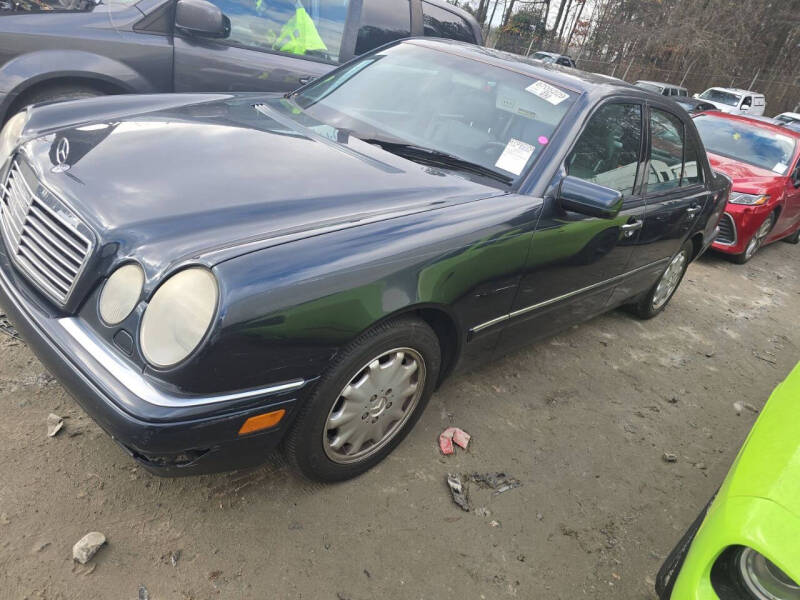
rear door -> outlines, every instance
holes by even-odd
[[[532,339],[549,335],[569,325],[603,312],[616,281],[625,273],[642,225],[644,205],[640,184],[644,166],[643,104],[638,101],[612,100],[596,109],[568,154],[564,164],[566,174],[617,190],[623,194],[624,204],[621,213],[615,219],[604,219],[565,211],[554,197],[547,198],[532,241],[526,266],[514,304],[511,321],[504,332],[502,344],[506,347],[521,345]]]
[[[696,230],[696,223],[702,216],[710,195],[706,181],[708,175],[705,171],[701,145],[693,127],[689,127],[679,116],[666,107],[650,105],[648,109],[647,163],[645,173],[645,205],[644,224],[628,269],[637,273],[617,289],[613,300],[625,298],[649,288],[653,284],[672,256],[676,254],[690,234]]]
[[[278,92],[290,91],[323,74],[352,57],[355,40],[355,29],[361,2],[346,0],[212,0],[231,21],[231,31],[227,38],[220,40],[176,34],[174,41],[174,65],[175,91],[255,91]]]

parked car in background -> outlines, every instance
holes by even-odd
[[[794,600],[800,597],[800,559],[797,542],[800,537],[800,462],[797,455],[800,423],[797,418],[797,399],[800,394],[800,364],[771,395],[716,495],[691,526],[667,558],[656,579],[656,591],[661,600]]]
[[[661,95],[675,97],[688,98],[689,94],[687,89],[683,87],[667,83],[644,80],[638,80],[634,85]]]
[[[694,98],[713,104],[719,111],[732,114],[744,114],[754,116],[762,116],[765,112],[765,98],[763,94],[741,89],[713,87],[705,91],[701,94],[694,94]]]
[[[382,460],[412,428],[436,386],[457,366],[469,367],[623,304],[642,319],[662,312],[678,287],[689,263],[711,244],[731,183],[711,170],[691,119],[673,103],[603,76],[542,66],[515,56],[457,42],[417,38],[392,45],[353,61],[290,95],[163,95],[110,97],[36,106],[12,118],[0,136],[0,301],[28,343],[85,408],[137,460],[156,473],[174,474],[225,469],[256,463],[283,440],[291,461],[310,478],[332,481],[354,477]]]
[[[800,113],[789,112],[785,112],[775,116],[774,119],[777,123],[786,127],[790,129],[796,130],[800,130]]]
[[[751,118],[717,113],[704,113],[693,118],[705,146],[713,168],[726,174],[733,180],[732,192],[720,224],[720,232],[713,245],[713,249],[732,255],[735,262],[744,263],[751,259],[762,245],[782,239],[794,244],[800,241],[800,153],[799,145],[800,134],[776,125]]]
[[[441,37],[482,44],[481,27],[470,14],[443,0],[164,0],[114,0],[110,2],[43,0],[16,0],[20,10],[0,12],[0,124],[29,103],[123,93],[221,91],[286,92],[294,89],[344,62],[392,40],[412,36]]]
[[[535,59],[548,63],[552,63],[568,67],[576,68],[576,63],[572,58],[566,55],[551,52],[541,51],[537,51],[531,56]]]
[[[717,110],[716,106],[710,103],[692,98],[684,97],[675,98],[675,101],[690,114],[694,114],[702,112]]]

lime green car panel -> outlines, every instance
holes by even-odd
[[[672,600],[719,600],[711,585],[710,573],[715,560],[728,547],[734,545],[749,546],[764,555],[795,581],[800,581],[800,415],[798,409],[800,394],[800,363],[774,391],[740,451],[692,543],[677,579],[671,596]]]

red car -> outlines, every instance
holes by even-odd
[[[719,225],[720,232],[712,246],[715,250],[732,255],[734,261],[741,264],[752,258],[761,246],[782,239],[793,244],[800,241],[800,145],[800,133],[766,122],[747,117],[711,112],[698,114],[694,120],[714,169],[727,175],[733,180],[731,195]]]

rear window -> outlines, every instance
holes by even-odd
[[[693,119],[695,123],[704,145],[709,152],[736,160],[765,169],[782,176],[786,174],[794,156],[796,142],[793,136],[782,134],[746,123],[710,115],[701,115]]]
[[[658,94],[662,94],[662,87],[649,83],[640,81],[635,83],[636,86]]]
[[[446,38],[472,43],[476,43],[475,37],[469,24],[461,17],[447,10],[423,1],[422,3],[424,32],[424,36]]]

